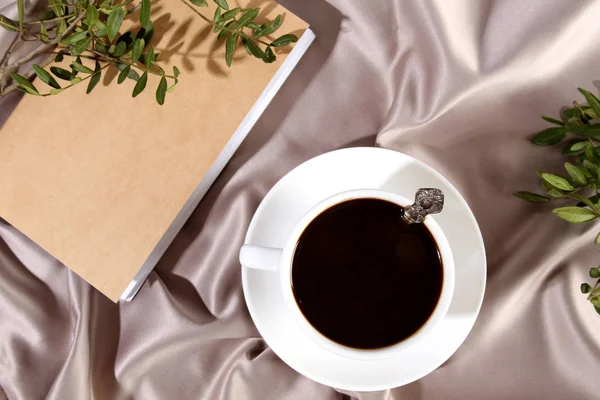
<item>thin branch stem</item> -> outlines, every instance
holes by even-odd
[[[15,82],[13,82],[13,83],[2,90],[0,90],[0,96],[3,96],[13,91],[18,89],[19,85]],[[47,65],[54,60],[55,56],[51,55],[47,57],[39,64],[43,67]],[[23,75],[28,80],[34,77],[36,72],[32,70],[27,73]],[[0,69],[0,76],[2,72]]]
[[[51,22],[58,21],[65,19],[72,18],[70,17],[74,17],[78,14],[69,14],[67,15],[53,18],[51,19],[46,20],[28,21],[23,23],[26,25],[31,25],[43,23],[47,23]]]
[[[37,56],[44,53],[51,48],[60,42],[65,36],[69,34],[86,15],[85,9],[73,22],[65,31],[47,43],[39,47],[35,50],[13,63],[1,69],[0,68],[0,72],[4,72],[6,69],[10,69],[18,67],[31,60]]]

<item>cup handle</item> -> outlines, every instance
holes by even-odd
[[[242,266],[249,268],[256,269],[273,271],[277,271],[279,267],[279,264],[282,253],[282,249],[276,248],[258,246],[248,245],[243,245],[239,254],[239,260]]]

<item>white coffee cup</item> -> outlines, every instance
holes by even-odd
[[[389,357],[414,344],[430,333],[431,331],[447,313],[453,296],[455,281],[455,273],[453,256],[448,242],[443,232],[431,215],[426,217],[424,223],[432,235],[438,247],[442,261],[443,271],[442,289],[437,305],[424,325],[415,333],[408,338],[396,344],[383,348],[370,350],[351,348],[335,342],[323,335],[311,325],[304,316],[295,300],[292,288],[292,269],[294,254],[298,241],[306,228],[318,215],[335,205],[349,200],[365,198],[384,200],[405,207],[413,203],[408,199],[399,195],[383,191],[370,189],[362,189],[343,192],[332,196],[318,203],[307,212],[295,226],[282,249],[248,245],[241,246],[240,255],[240,262],[244,267],[279,272],[279,283],[281,292],[295,322],[309,338],[327,350],[344,357],[361,360],[380,359]]]

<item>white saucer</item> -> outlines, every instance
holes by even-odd
[[[411,198],[419,187],[439,187],[445,194],[444,211],[434,217],[446,235],[455,258],[456,279],[454,296],[448,313],[431,334],[413,346],[389,359],[366,361],[348,359],[329,352],[309,340],[293,321],[285,304],[278,285],[278,274],[266,271],[242,268],[242,281],[246,302],[252,318],[260,333],[271,348],[281,359],[298,372],[320,383],[340,389],[362,391],[382,390],[407,384],[428,374],[445,362],[461,345],[474,325],[483,299],[486,277],[486,260],[483,240],[476,221],[468,205],[459,193],[444,177],[427,165],[402,153],[378,148],[350,148],[321,155],[302,164],[283,177],[268,193],[255,213],[248,230],[245,243],[280,248],[296,223],[311,206],[338,192],[362,188],[382,189]]]

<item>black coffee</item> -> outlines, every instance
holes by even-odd
[[[435,240],[424,224],[407,224],[402,220],[403,208],[393,203],[377,199],[355,199],[338,204],[326,210],[313,220],[299,238],[293,261],[292,284],[295,298],[306,319],[323,335],[340,344],[359,349],[373,349],[386,347],[397,343],[411,336],[421,328],[431,315],[437,304],[441,293],[443,274],[441,258]]]

